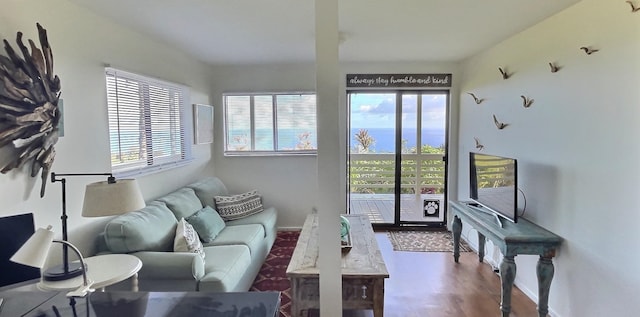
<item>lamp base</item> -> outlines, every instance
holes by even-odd
[[[58,281],[70,279],[79,276],[83,275],[83,269],[81,264],[77,262],[72,262],[68,264],[68,270],[69,271],[65,272],[64,265],[55,266],[48,269],[43,273],[43,279],[49,281]]]

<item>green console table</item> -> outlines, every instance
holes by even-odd
[[[455,201],[449,201],[454,218],[452,225],[454,244],[454,259],[457,264],[459,257],[459,243],[462,230],[462,219],[466,223],[475,228],[478,234],[478,251],[479,261],[483,262],[484,254],[485,239],[492,241],[495,246],[499,248],[503,256],[500,266],[501,288],[501,302],[500,307],[503,317],[508,317],[511,309],[511,294],[516,274],[516,264],[514,260],[515,256],[522,254],[539,255],[539,259],[536,267],[539,293],[538,304],[538,312],[540,317],[546,317],[548,312],[548,302],[550,286],[554,273],[554,267],[552,261],[557,249],[561,244],[563,239],[555,234],[520,217],[517,224],[505,219],[500,219],[484,208],[473,206],[468,203]]]

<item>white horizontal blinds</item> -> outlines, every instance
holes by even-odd
[[[151,148],[154,154],[149,157],[153,160],[152,164],[162,164],[164,163],[178,161],[184,158],[183,143],[184,145],[184,134],[180,122],[180,107],[183,103],[183,97],[181,92],[167,87],[149,86],[150,107],[149,105],[150,124],[146,128],[147,133],[151,132]]]
[[[146,139],[144,133],[144,113],[142,88],[139,82],[137,81],[115,76],[115,74],[107,74],[107,100],[109,120],[109,127],[111,158],[112,167],[115,168],[123,166],[135,167],[146,166]]]
[[[226,145],[225,152],[234,155],[244,155],[243,151],[260,155],[279,154],[276,152],[297,153],[315,153],[317,148],[316,127],[316,98],[314,93],[256,93],[254,94],[225,94],[224,100],[225,104],[225,129]]]
[[[283,151],[300,151],[317,150],[317,132],[316,128],[317,124],[316,115],[316,98],[315,94],[300,94],[296,95],[276,95],[276,117],[278,137],[278,150]]]
[[[113,69],[107,67],[106,71],[107,93],[107,101],[109,120],[112,168],[114,172],[155,168],[161,165],[179,162],[188,159],[187,154],[183,121],[183,112],[185,105],[185,89],[181,86]]]
[[[225,100],[226,110],[226,124],[227,142],[226,147],[228,151],[251,151],[252,136],[251,129],[251,96],[226,96]]]
[[[254,150],[259,151],[274,151],[275,148],[274,141],[273,95],[258,95],[253,97],[254,99],[254,125],[255,145]]]

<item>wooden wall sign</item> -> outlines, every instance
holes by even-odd
[[[346,87],[349,88],[434,88],[451,87],[451,74],[346,74]]]

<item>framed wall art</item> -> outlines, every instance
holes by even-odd
[[[194,114],[194,140],[195,144],[207,144],[213,142],[214,133],[213,128],[213,117],[214,119],[213,107],[210,105],[198,104],[194,104],[193,112]]]

